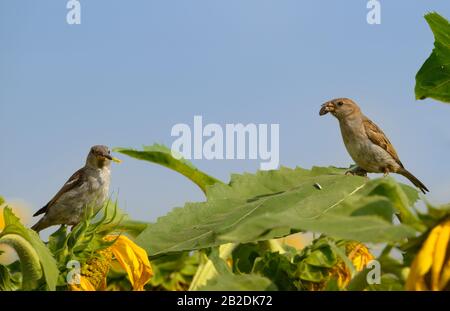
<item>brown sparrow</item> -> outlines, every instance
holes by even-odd
[[[425,194],[428,189],[424,184],[407,170],[403,166],[393,146],[381,129],[363,114],[357,104],[350,99],[346,98],[337,98],[324,103],[321,108],[319,114],[323,115],[330,113],[338,119],[344,143],[348,152],[358,166],[351,170],[347,173],[362,175],[367,175],[367,173],[384,173],[385,176],[392,172],[400,174],[407,178]]]
[[[38,232],[50,226],[61,224],[70,225],[77,225],[83,218],[86,207],[92,204],[95,212],[101,208],[108,196],[110,180],[110,165],[111,161],[119,162],[121,161],[111,156],[110,151],[107,146],[97,145],[91,148],[87,158],[85,166],[74,173],[63,186],[59,191],[46,205],[36,212],[33,216],[46,214],[31,228]]]

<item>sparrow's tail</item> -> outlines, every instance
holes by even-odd
[[[417,178],[415,176],[405,169],[401,169],[401,170],[396,173],[398,173],[402,175],[408,179],[418,188],[425,194],[427,193],[425,192],[429,192],[428,188]]]

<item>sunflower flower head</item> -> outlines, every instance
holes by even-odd
[[[71,285],[71,290],[81,290],[85,291],[102,290],[106,289],[107,283],[107,275],[113,261],[117,261],[126,273],[132,286],[133,290],[143,290],[145,285],[153,275],[153,272],[146,252],[127,237],[122,235],[107,235],[104,239],[112,244],[105,249],[96,252],[93,257],[86,262],[81,269],[80,284],[76,285]]]

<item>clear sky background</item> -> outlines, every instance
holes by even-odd
[[[323,101],[337,97],[350,97],[357,101],[365,113],[380,126],[391,139],[406,167],[423,181],[431,191],[426,197],[433,203],[450,203],[450,106],[432,100],[416,101],[414,95],[415,74],[431,52],[434,39],[422,15],[435,10],[450,19],[450,3],[446,0],[422,1],[382,1],[382,25],[368,25],[366,21],[366,1],[232,0],[82,1],[82,25],[67,25],[66,20],[66,1],[0,0],[0,194],[10,200],[23,199],[33,212],[45,204],[75,170],[82,166],[91,144],[139,148],[157,142],[172,145],[171,128],[176,123],[192,124],[194,115],[202,115],[205,123],[280,123],[280,163],[286,166],[347,166],[352,163],[343,145],[336,120],[330,116],[319,117],[318,112]],[[182,176],[162,167],[120,156],[125,162],[114,166],[111,190],[118,191],[121,205],[133,218],[151,221],[188,201],[197,201],[203,198],[199,189]],[[193,164],[226,182],[232,172],[256,172],[260,161],[227,160],[200,160]]]

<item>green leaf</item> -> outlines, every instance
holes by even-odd
[[[19,258],[21,265],[22,277],[22,281],[21,290],[32,290],[38,287],[39,283],[38,281],[42,278],[42,270],[39,259],[38,255],[30,243],[21,236],[17,234],[5,234],[0,237],[0,244],[4,244],[9,246],[13,248],[16,252]]]
[[[156,290],[165,290],[174,291],[187,290],[197,270],[199,262],[199,253],[195,251],[192,255],[187,252],[183,252],[181,253],[174,253],[167,255],[161,256],[151,261],[151,263],[154,274],[149,283],[146,287]]]
[[[170,149],[163,145],[156,144],[151,146],[144,146],[142,151],[126,148],[114,148],[113,151],[121,153],[140,160],[144,160],[164,166],[173,170],[183,175],[192,181],[200,187],[205,194],[209,185],[212,185],[220,181],[199,170],[190,162],[182,158],[178,159],[173,156]]]
[[[67,229],[66,226],[60,226],[60,228],[49,236],[48,247],[48,248],[56,258],[60,261],[59,258],[63,258],[60,256],[62,256],[61,252],[63,251],[66,244]]]
[[[264,277],[254,274],[244,274],[240,275],[230,274],[219,276],[211,280],[204,286],[199,289],[201,291],[272,291],[277,290],[276,286],[268,279]]]
[[[208,253],[207,254],[208,258],[212,263],[218,275],[230,274],[232,273],[231,268],[227,265],[226,260],[225,262],[227,256],[231,254],[235,247],[236,246],[232,244],[228,244],[227,243],[226,248],[229,248],[226,252],[225,258],[222,258],[221,253],[220,249],[225,247],[225,246],[216,247],[210,248]]]
[[[418,191],[414,188],[407,185],[397,183],[393,178],[390,177],[381,179],[376,182],[369,182],[363,193],[370,196],[380,195],[389,199],[392,207],[398,214],[402,223],[413,226],[417,229],[423,231],[425,229],[411,207],[416,203],[419,198]]]
[[[233,267],[233,272],[238,273],[250,273],[254,265],[254,261],[259,257],[263,256],[264,253],[267,252],[267,249],[263,249],[259,243],[248,243],[244,244],[239,244],[233,251],[232,255]]]
[[[391,203],[389,195],[381,191],[371,195],[370,190],[384,183],[396,183],[390,179],[379,179],[366,183],[367,179],[357,176],[345,176],[345,169],[327,168],[314,168],[310,170],[282,168],[274,171],[261,171],[255,174],[232,175],[230,184],[216,184],[208,188],[208,201],[199,203],[187,203],[184,208],[177,208],[147,227],[137,238],[137,242],[152,256],[172,252],[200,249],[216,246],[226,243],[244,243],[284,236],[302,230],[324,233],[340,238],[370,242],[388,242],[397,241],[415,234],[414,230],[404,225],[393,225],[391,217],[396,209],[396,204]],[[315,184],[320,184],[321,191]]]
[[[434,34],[435,39],[434,48],[432,53],[422,66],[416,76],[416,84],[415,89],[416,99],[424,99],[428,97],[445,102],[450,103],[450,23],[443,17],[437,13],[430,13],[424,16]]]
[[[312,266],[319,267],[323,267],[330,268],[334,266],[337,262],[337,257],[336,255],[329,246],[325,247],[322,247],[318,249],[313,251],[304,259],[304,263],[305,263]]]
[[[15,274],[10,272],[9,267],[4,265],[0,264],[0,291],[15,291],[20,289],[20,278],[21,274],[17,273]]]
[[[396,187],[397,183],[393,179],[387,178],[382,178],[369,181],[364,185],[357,187],[353,184],[337,179],[336,184],[331,190],[336,191],[341,187],[352,185],[356,189],[338,198],[334,203],[325,197],[316,197],[312,200],[294,201],[292,205],[284,200],[282,207],[273,207],[274,213],[269,213],[257,218],[249,218],[240,226],[231,232],[223,235],[222,239],[228,240],[237,239],[244,234],[248,236],[250,232],[248,229],[257,226],[265,228],[266,232],[272,232],[269,230],[287,226],[293,230],[303,230],[326,234],[338,238],[368,242],[390,242],[399,241],[415,234],[415,230],[405,225],[392,225],[392,218],[398,207],[404,209],[403,213],[409,215],[411,207],[398,204],[398,198],[392,199],[393,196],[399,193],[403,196],[402,187]],[[396,192],[379,190],[395,188]],[[257,234],[248,238],[258,239]],[[289,209],[282,212],[283,207]],[[308,205],[302,205],[298,203],[305,203]],[[324,187],[322,191],[326,191]],[[401,202],[405,202],[405,198]]]
[[[293,257],[293,262],[296,266],[296,270],[294,274],[300,281],[295,283],[298,284],[299,289],[311,289],[312,284],[308,282],[313,282],[321,289],[327,287],[331,288],[336,285],[332,281],[331,271],[342,261],[346,264],[352,265],[345,252],[345,248],[349,241],[344,240],[340,240],[336,242],[332,239],[328,237],[320,237],[312,241],[311,244],[302,249],[298,254]]]
[[[9,235],[17,235],[24,239],[31,247],[39,259],[47,286],[51,290],[55,290],[59,272],[56,262],[51,253],[41,240],[36,232],[23,226],[18,217],[15,216],[10,208],[5,207],[3,212],[4,214],[5,228],[0,234],[0,238],[5,238]]]
[[[219,275],[232,274],[231,268],[227,265],[226,260],[231,258],[233,250],[236,248],[237,244],[231,243],[227,243],[229,244],[224,244],[217,247],[213,247],[201,252],[201,262],[197,271],[190,285],[189,290],[197,290],[201,287],[207,284],[208,281]]]
[[[297,267],[292,263],[290,261],[287,256],[276,253],[267,253],[262,257],[257,259],[254,264],[253,273],[256,273],[268,278],[270,280],[276,285],[279,290],[296,290],[295,281],[296,280],[294,274]]]
[[[327,278],[329,274],[329,270],[319,267],[311,266],[304,262],[300,262],[297,267],[297,269],[296,273],[300,279],[304,281],[308,281],[318,283],[323,281]]]

